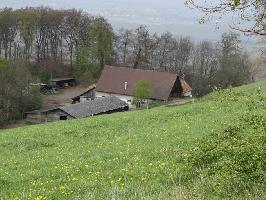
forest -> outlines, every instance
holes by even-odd
[[[41,107],[40,95],[35,92],[31,91],[30,83],[48,83],[51,78],[69,76],[74,76],[80,83],[85,84],[95,83],[100,74],[102,69],[105,64],[164,71],[175,73],[186,78],[193,88],[195,96],[202,96],[217,88],[225,88],[242,85],[251,81],[253,65],[247,52],[243,49],[239,35],[232,32],[224,33],[219,42],[205,41],[195,41],[191,38],[186,36],[175,36],[169,32],[161,33],[152,33],[147,26],[143,25],[133,30],[122,28],[115,32],[107,20],[99,16],[93,16],[81,10],[60,10],[44,7],[38,8],[31,8],[15,9],[7,8],[0,10],[0,56],[1,60],[0,69],[0,82],[2,86],[0,92],[0,113],[8,113],[1,121],[7,121],[22,116],[25,111]],[[13,99],[21,99],[20,105]]]

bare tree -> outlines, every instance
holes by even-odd
[[[207,0],[203,2],[198,0],[186,0],[186,4],[192,8],[195,8],[200,10],[207,15],[201,19],[200,22],[203,23],[209,19],[213,14],[217,15],[218,14],[221,19],[222,15],[229,14],[233,17],[232,21],[230,25],[231,28],[242,32],[254,34],[259,35],[266,35],[265,28],[265,18],[266,12],[265,1],[255,0],[222,0],[218,1],[212,0]]]

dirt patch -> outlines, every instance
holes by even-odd
[[[179,99],[175,99],[168,104],[170,106],[182,105],[186,104],[190,102],[193,102],[195,100],[193,99],[185,99],[177,98]]]
[[[46,96],[43,97],[43,108],[48,108],[62,106],[66,105],[71,104],[72,100],[70,99],[79,95],[85,91],[86,89],[85,87],[77,86],[76,87],[66,88],[68,89],[63,89],[59,91],[58,92],[58,93],[52,95]]]
[[[17,128],[26,126],[27,125],[25,121],[23,120],[19,120],[21,121],[12,122],[12,124],[9,124],[2,127],[0,127],[0,130],[9,129]]]

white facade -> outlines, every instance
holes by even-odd
[[[110,96],[114,96],[122,100],[123,102],[124,100],[127,104],[128,102],[128,104],[130,108],[134,107],[133,103],[134,97],[132,96],[122,95],[109,93],[101,92],[96,91],[96,95],[95,93],[96,98],[106,97]]]
[[[192,92],[185,92],[187,93],[183,93],[182,96],[185,97],[191,97],[192,99]]]

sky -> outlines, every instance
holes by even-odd
[[[135,28],[142,24],[147,25],[152,33],[156,32],[160,33],[168,31],[177,36],[183,35],[184,36],[189,36],[196,41],[205,40],[218,41],[220,38],[222,33],[230,30],[228,26],[228,18],[224,18],[221,22],[220,20],[217,27],[215,25],[217,21],[213,20],[212,22],[202,25],[198,23],[198,19],[203,15],[199,11],[191,9],[184,5],[184,0],[62,0],[41,0],[43,1],[35,0],[0,0],[0,8],[7,7],[19,8],[24,7],[47,6],[54,8],[61,9],[74,8],[83,10],[91,14],[103,16],[110,22],[115,30],[123,27],[126,28]],[[255,43],[254,39],[241,35],[243,46],[254,47]],[[200,2],[205,0],[197,0]]]

